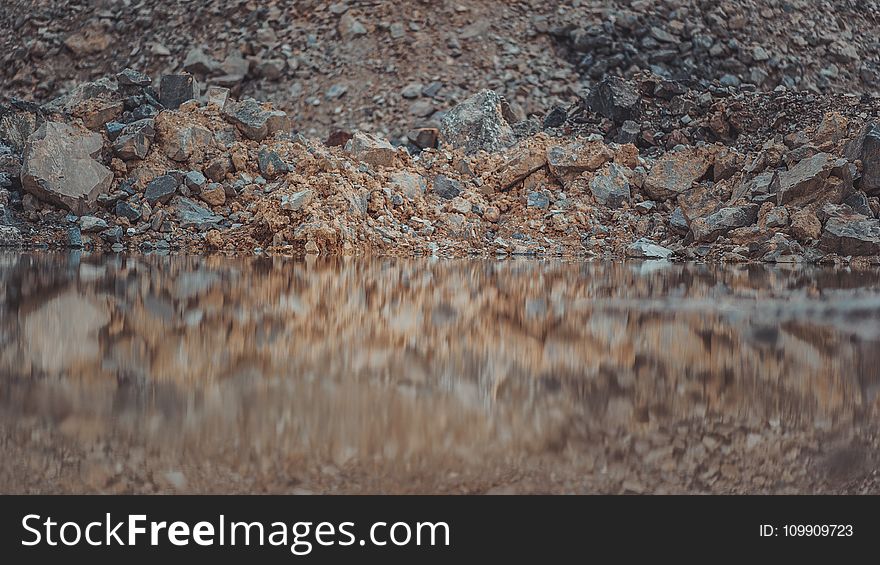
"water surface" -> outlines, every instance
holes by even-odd
[[[0,492],[574,492],[877,492],[877,393],[880,387],[880,280],[875,272],[796,267],[676,265],[664,263],[593,263],[531,260],[473,261],[254,258],[37,254],[3,254],[0,263]]]

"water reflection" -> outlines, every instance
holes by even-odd
[[[551,261],[454,261],[238,259],[215,257],[32,255],[0,254],[0,491],[5,492],[768,492],[871,491],[876,449],[873,431],[880,377],[880,286],[877,273],[809,268],[718,267],[653,263],[610,264]]]

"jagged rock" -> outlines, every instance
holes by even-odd
[[[199,205],[194,201],[188,198],[180,196],[176,196],[171,200],[170,207],[175,214],[181,227],[185,228],[194,227],[200,230],[206,230],[217,226],[224,218],[214,214],[209,210]]]
[[[655,200],[665,200],[672,199],[690,189],[694,183],[706,175],[712,163],[710,156],[706,150],[695,147],[688,147],[667,153],[655,162],[644,182],[643,191],[647,196]]]
[[[676,207],[673,211],[669,218],[670,229],[680,234],[684,234],[688,232],[690,228],[689,224],[683,212],[681,207]]]
[[[73,226],[68,229],[67,240],[67,246],[74,249],[81,248],[83,245],[81,231],[78,226]]]
[[[351,139],[345,145],[345,151],[360,160],[371,165],[376,166],[390,167],[394,164],[397,156],[397,150],[385,139],[375,135],[363,132],[355,132]]]
[[[822,225],[816,214],[809,207],[798,211],[791,215],[791,221],[790,232],[792,236],[800,242],[805,243],[810,241],[819,239],[822,229]]]
[[[873,217],[874,215],[873,211],[871,208],[869,199],[863,191],[855,191],[844,199],[843,203],[851,207],[854,211],[867,217]]]
[[[859,135],[847,145],[845,152],[847,157],[852,160],[858,159],[862,161],[862,177],[860,187],[867,195],[880,195],[880,125],[873,122],[865,125]]]
[[[572,181],[586,171],[596,171],[613,158],[613,154],[609,147],[602,141],[585,141],[577,140],[567,144],[551,146],[547,149],[546,158],[550,172],[564,185]]]
[[[407,198],[412,200],[419,196],[424,195],[427,190],[427,182],[422,176],[406,171],[397,171],[391,175],[389,180],[391,185],[401,192]]]
[[[152,207],[159,202],[165,203],[169,201],[175,193],[179,184],[178,179],[173,175],[169,174],[165,174],[157,177],[148,183],[145,190],[144,197]]]
[[[0,225],[0,248],[5,247],[16,247],[22,243],[22,238],[19,230],[13,226],[6,226]]]
[[[536,151],[529,147],[517,147],[511,151],[497,171],[500,177],[499,188],[503,191],[510,189],[513,185],[517,184],[532,174],[543,168],[547,165],[546,155],[542,152]]]
[[[549,196],[542,191],[532,191],[527,194],[527,206],[541,209],[545,209],[549,208],[550,202]]]
[[[233,165],[229,156],[223,155],[212,160],[204,170],[205,175],[211,180],[215,182],[220,182],[224,180],[226,175],[233,171]]]
[[[110,228],[103,231],[100,234],[101,239],[105,242],[109,244],[118,244],[122,243],[124,236],[124,229],[120,226]]]
[[[221,72],[221,67],[220,63],[209,56],[203,51],[202,47],[194,47],[188,51],[184,59],[182,67],[184,71],[203,77]]]
[[[8,105],[0,104],[0,143],[9,147],[16,153],[23,151],[29,137],[41,126],[44,121],[39,109],[35,104],[14,100]]]
[[[759,205],[754,204],[750,205],[725,207],[706,217],[694,219],[690,224],[696,241],[709,243],[713,242],[720,236],[732,230],[753,225],[757,220]]]
[[[165,109],[177,110],[181,104],[189,100],[197,98],[199,94],[199,88],[193,76],[189,74],[173,74],[162,76],[159,83],[159,101]]]
[[[117,84],[124,86],[131,86],[142,87],[149,86],[152,81],[150,77],[140,72],[130,68],[127,68],[116,74]]]
[[[461,192],[461,186],[458,181],[443,175],[437,175],[434,180],[432,189],[433,193],[446,200],[450,200],[458,196]]]
[[[566,109],[560,106],[554,106],[546,115],[543,120],[542,124],[545,129],[556,128],[562,126],[566,121],[568,117]]]
[[[139,221],[143,214],[140,209],[123,200],[116,201],[115,214],[120,217],[124,217],[133,222]]]
[[[856,214],[849,217],[843,217],[837,216],[829,218],[822,233],[819,246],[823,251],[836,253],[842,256],[865,256],[880,255],[880,220],[874,219],[868,219]]]
[[[610,163],[606,168],[596,173],[590,181],[589,186],[592,194],[596,201],[603,205],[613,208],[620,208],[624,203],[629,201],[631,196],[630,185],[627,176],[627,169],[615,163]]]
[[[106,221],[100,218],[93,216],[86,215],[79,218],[79,224],[80,228],[83,233],[95,233],[108,228],[108,225]]]
[[[184,177],[184,184],[192,193],[198,195],[203,190],[207,183],[206,177],[199,171],[194,170],[186,173]]]
[[[68,115],[82,120],[85,127],[94,131],[100,130],[106,123],[118,119],[124,111],[124,104],[115,82],[107,78],[103,78],[92,82],[81,84],[68,93],[52,100],[41,107],[46,114],[55,114]]]
[[[295,212],[300,210],[311,202],[313,197],[313,192],[307,189],[288,195],[280,195],[281,209]]]
[[[632,258],[653,259],[668,259],[673,255],[673,251],[659,245],[647,238],[641,238],[630,245],[627,249],[627,256]]]
[[[206,151],[213,142],[213,135],[211,131],[199,126],[193,125],[178,129],[166,137],[161,138],[161,145],[163,153],[169,158],[175,161],[184,162],[191,160],[198,162],[202,160]]]
[[[800,206],[817,201],[824,196],[826,182],[835,164],[835,159],[827,153],[819,153],[808,158],[802,160],[789,170],[779,172],[773,180],[770,190],[777,194],[777,201],[778,205],[789,204]]]
[[[509,111],[506,101],[492,90],[483,90],[449,110],[441,121],[440,133],[442,141],[451,147],[463,149],[468,155],[483,150],[489,152],[498,151],[510,146],[515,142],[514,132],[505,116]]]
[[[606,77],[592,89],[588,98],[588,103],[591,110],[611,120],[618,125],[622,125],[626,120],[638,121],[640,117],[640,95],[635,88],[619,77]]]
[[[202,190],[200,194],[200,199],[212,206],[220,206],[226,203],[226,191],[223,186],[216,183],[212,183]]]
[[[205,97],[206,97],[206,102],[210,104],[216,104],[220,109],[224,108],[230,94],[230,89],[213,85],[208,87]]]
[[[141,133],[126,135],[120,135],[112,145],[112,148],[117,157],[124,160],[144,159],[148,153],[150,145],[150,140]]]
[[[803,259],[802,255],[804,251],[803,247],[798,243],[782,233],[775,233],[766,243],[761,246],[761,253],[762,261],[773,263],[790,263],[802,261]]]
[[[254,99],[248,98],[237,102],[229,101],[223,109],[223,115],[229,122],[234,124],[244,136],[251,140],[260,141],[280,131],[286,132],[290,130],[290,119],[284,112],[266,109]]]
[[[268,179],[272,179],[279,175],[283,174],[289,171],[289,167],[280,157],[276,152],[263,147],[258,154],[258,165],[261,175]]]
[[[439,131],[437,128],[425,127],[411,130],[407,133],[407,138],[416,146],[421,149],[437,148],[439,136]]]
[[[42,127],[31,135],[25,147],[20,181],[24,190],[41,199],[66,208],[77,214],[85,213],[94,206],[97,196],[109,190],[113,177],[112,172],[94,159],[101,152],[102,140],[100,135],[55,122],[46,122]]]

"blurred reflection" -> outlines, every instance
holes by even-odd
[[[809,268],[519,261],[298,260],[261,258],[0,254],[0,492],[852,492],[871,491],[876,451],[872,432],[880,374],[880,284],[876,273]]]

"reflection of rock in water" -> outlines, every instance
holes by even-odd
[[[321,468],[340,468],[356,490],[476,489],[488,482],[539,477],[550,491],[547,475],[577,477],[581,488],[612,492],[626,488],[689,490],[785,490],[806,470],[780,471],[821,449],[818,437],[871,421],[878,383],[880,293],[872,278],[852,272],[670,265],[662,269],[540,261],[470,262],[245,259],[178,257],[101,258],[36,255],[1,261],[0,421],[11,438],[36,425],[76,453],[98,442],[163,468],[194,460],[224,474],[215,480],[239,484],[227,474],[256,467],[279,489],[289,488],[288,473],[307,483],[329,480]],[[0,481],[1,490],[22,490],[21,477],[14,474]],[[188,489],[223,490],[222,484],[199,485],[188,475]],[[37,450],[24,438],[18,447],[31,458]]]

